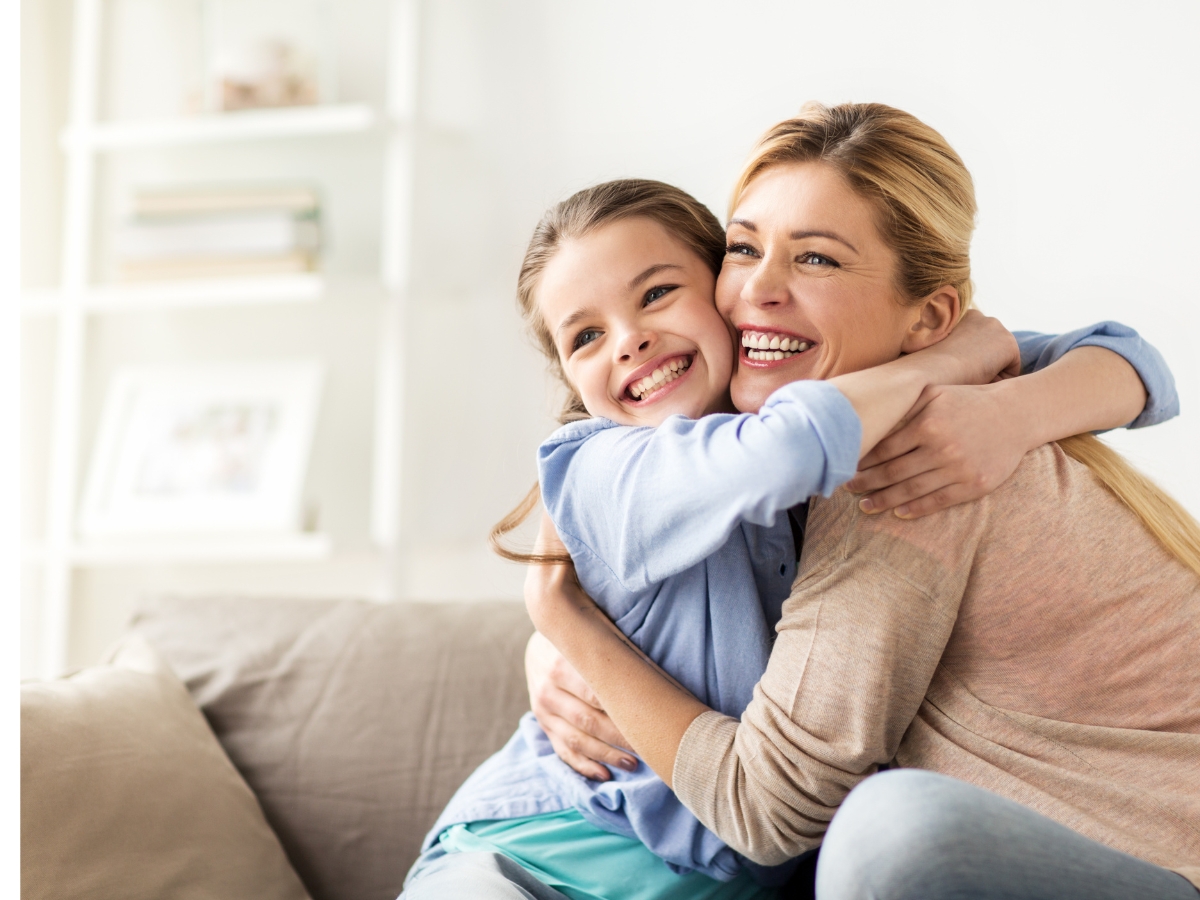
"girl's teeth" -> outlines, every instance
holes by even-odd
[[[649,375],[630,386],[629,392],[637,400],[643,399],[658,388],[680,377],[688,368],[691,360],[687,358],[676,358],[664,364]]]

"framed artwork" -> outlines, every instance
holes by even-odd
[[[230,533],[298,533],[302,523],[302,494],[323,378],[322,365],[308,361],[199,364],[127,367],[116,373],[107,395],[80,513],[79,530],[85,537]]]

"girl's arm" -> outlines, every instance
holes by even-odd
[[[741,522],[769,525],[783,511],[818,493],[828,495],[852,476],[860,457],[899,423],[930,384],[986,382],[1007,367],[1017,370],[1016,343],[996,320],[970,313],[950,337],[936,346],[876,368],[843,375],[826,382],[795,382],[775,392],[756,415],[711,415],[695,421],[675,416],[655,429],[614,429],[577,436],[570,430],[539,449],[539,476],[546,508],[576,561],[586,554],[599,559],[627,590],[639,590],[689,568],[718,550]]]
[[[1083,432],[1157,424],[1178,414],[1179,403],[1172,376],[1162,356],[1133,330],[1114,322],[1105,322],[1059,336],[1017,332],[1025,377],[982,386],[942,386],[929,389],[905,426],[879,444],[860,463],[860,472],[847,486],[855,492],[873,492],[862,499],[863,510],[874,513],[894,509],[903,518],[915,518],[983,496],[1005,481],[1027,451],[1045,443]]]

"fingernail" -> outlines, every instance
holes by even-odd
[[[616,764],[625,771],[632,772],[636,770],[637,766],[637,762],[635,760],[626,757],[618,760]]]
[[[862,511],[867,513],[871,512],[874,507],[874,502],[869,496],[859,501],[859,506]]]
[[[902,518],[907,518],[910,511],[908,505],[901,505],[895,509],[895,516]]]

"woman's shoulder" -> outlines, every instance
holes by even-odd
[[[934,561],[948,568],[960,568],[973,556],[981,542],[1004,543],[1003,536],[1018,533],[1044,533],[1082,516],[1106,514],[1115,499],[1100,487],[1086,467],[1067,456],[1057,444],[1050,443],[1028,452],[1008,479],[988,495],[917,519],[902,519],[890,512],[866,514],[857,506],[861,497],[841,488],[828,498],[813,498],[806,533],[806,554],[811,546],[814,558],[843,559],[870,545],[871,552],[893,560],[907,556]]]

